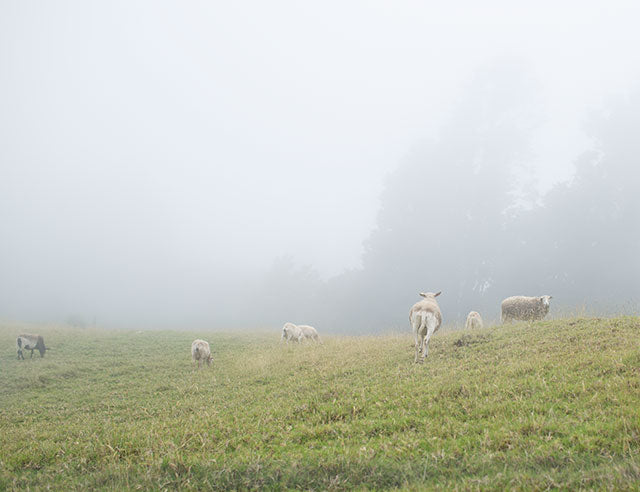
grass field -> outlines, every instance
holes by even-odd
[[[72,330],[67,328],[37,328],[54,349],[43,359],[17,361],[14,347],[18,326],[0,325],[0,489],[112,490],[211,489],[483,489],[640,489],[640,318],[627,317],[611,319],[569,319],[438,334],[432,339],[429,357],[423,365],[414,365],[411,334],[369,337],[325,337],[323,345],[280,345],[277,332],[250,336],[213,333]],[[190,365],[190,343],[196,337],[208,338],[215,355],[213,367],[197,371]]]

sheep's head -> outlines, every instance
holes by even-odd
[[[285,323],[284,327],[283,325],[281,340],[287,339],[289,338],[292,331],[291,323]]]
[[[45,347],[44,341],[42,336],[38,336],[37,341],[36,348],[39,350],[41,357],[44,357],[47,347]]]
[[[419,295],[425,298],[434,298],[440,295],[441,293],[441,291],[440,291],[436,293],[428,292],[423,292],[419,293]]]
[[[543,306],[548,309],[550,305],[550,299],[552,299],[552,296],[546,295],[540,297],[540,300]]]

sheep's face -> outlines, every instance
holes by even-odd
[[[441,291],[440,291],[436,293],[428,292],[421,292],[419,295],[425,298],[434,298],[440,295],[441,293]]]
[[[544,307],[549,308],[550,304],[550,299],[552,299],[552,296],[544,295],[546,296],[542,296],[540,299]]]

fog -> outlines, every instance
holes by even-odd
[[[539,2],[527,9],[512,2],[259,2],[24,2],[0,2],[0,319],[115,327],[249,329],[280,327],[286,321],[312,324],[324,332],[362,333],[408,329],[408,310],[420,291],[444,291],[440,298],[445,323],[460,323],[472,308],[495,320],[501,299],[509,295],[553,295],[552,313],[637,313],[640,302],[640,57],[639,8],[635,2]]]

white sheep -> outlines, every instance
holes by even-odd
[[[306,339],[308,339],[316,341],[320,341],[317,331],[315,328],[308,325],[296,325],[292,323],[288,322],[283,325],[281,340],[292,341],[300,342]]]
[[[479,313],[475,311],[472,311],[468,314],[465,325],[465,329],[476,329],[483,328],[483,321]]]
[[[298,327],[301,333],[302,337],[302,339],[306,339],[313,340],[318,342],[320,341],[319,336],[316,329],[314,327],[307,325],[298,325]]]
[[[442,292],[434,293],[428,292],[418,294],[425,298],[413,305],[410,311],[409,318],[413,331],[415,339],[415,363],[423,362],[428,353],[428,344],[431,337],[439,328],[442,322],[442,317],[440,309],[435,298]],[[419,360],[419,354],[422,350],[421,358]]]
[[[211,353],[209,343],[201,339],[197,339],[192,342],[191,350],[192,356],[192,361],[198,363],[198,368],[200,368],[202,361],[205,361],[209,366],[213,359]]]
[[[285,341],[287,342],[292,341],[299,342],[302,338],[302,334],[300,328],[296,325],[292,323],[288,322],[284,324],[282,330],[281,341]]]
[[[537,297],[517,296],[509,297],[502,301],[501,308],[501,320],[503,324],[515,320],[539,320],[544,318],[548,313],[552,296],[545,295]]]

